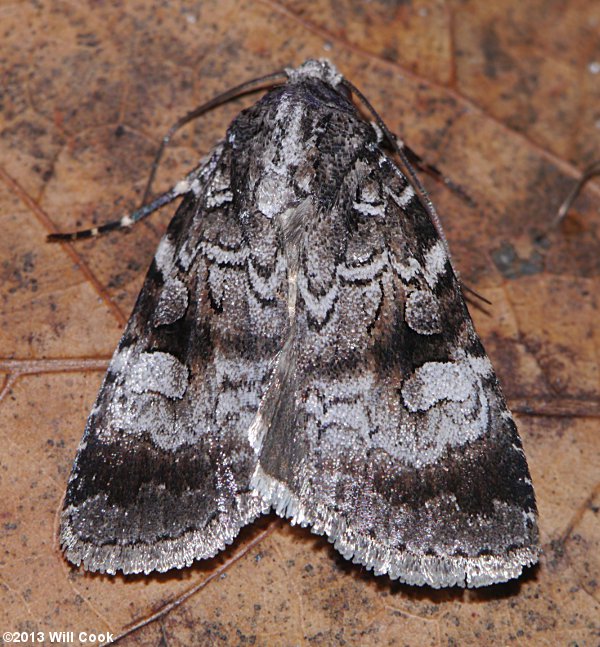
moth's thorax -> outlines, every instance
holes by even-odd
[[[328,121],[330,116],[338,113],[351,116],[360,122],[362,119],[358,111],[344,90],[328,80],[327,76],[310,75],[298,73],[285,84],[274,88],[252,107],[241,112],[230,126],[228,132],[230,141],[233,133],[238,148],[241,148],[239,137],[244,143],[257,134],[269,135],[273,140],[291,124],[292,114],[303,113],[307,127],[313,124],[315,128],[319,122]]]
[[[308,78],[316,78],[334,87],[338,86],[342,82],[343,78],[334,65],[326,59],[309,59],[297,68],[286,68],[285,71],[291,83],[295,83]]]
[[[370,124],[364,120],[350,99],[318,74],[303,73],[303,65],[286,85],[274,89],[250,109],[242,112],[228,129],[227,141],[234,151],[234,184],[247,195],[254,196],[257,210],[269,218],[279,216],[291,206],[300,204],[309,194],[314,196],[316,204],[323,206],[328,200],[327,196],[340,181],[339,176],[362,147],[376,142],[376,136]],[[323,75],[327,78],[331,70],[326,70]],[[236,183],[239,178],[243,178],[243,184]]]

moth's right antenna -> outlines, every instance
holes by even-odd
[[[423,207],[429,216],[443,244],[452,269],[462,287],[486,304],[491,305],[490,301],[472,289],[463,284],[451,257],[448,243],[443,230],[439,216],[428,194],[411,163],[409,157],[414,154],[410,149],[406,150],[404,143],[396,138],[362,92],[352,83],[344,78],[341,83],[346,89],[355,94],[374,117],[378,126],[384,134],[392,148],[399,158],[407,180],[411,184]]]

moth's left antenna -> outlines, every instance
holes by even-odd
[[[199,117],[210,110],[238,97],[257,91],[267,84],[273,85],[273,81],[286,80],[287,76],[283,70],[268,75],[256,78],[234,87],[192,110],[172,125],[162,140],[151,167],[149,178],[145,188],[140,208],[118,220],[112,221],[100,226],[74,232],[58,233],[52,233],[47,236],[47,242],[70,241],[92,237],[121,228],[128,227],[141,220],[186,192],[184,188],[190,189],[194,171],[185,179],[149,203],[147,202],[156,173],[159,164],[165,149],[176,132],[191,121]]]
[[[142,204],[146,203],[161,158],[166,147],[175,133],[185,125],[204,114],[208,111],[233,99],[260,90],[261,86],[270,82],[287,77],[284,71],[280,71],[261,77],[256,78],[234,87],[203,104],[188,113],[173,124],[161,141],[161,144],[153,162],[149,178],[144,193],[142,200]]]

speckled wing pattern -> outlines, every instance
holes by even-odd
[[[241,218],[229,184],[233,173],[231,147],[220,144],[199,170],[191,191],[184,199],[159,246],[128,325],[109,366],[95,406],[90,415],[68,485],[62,518],[61,541],[68,559],[93,571],[134,573],[188,566],[196,559],[213,556],[237,535],[240,528],[270,507],[248,485],[257,461],[246,435],[265,391],[275,358],[289,327],[283,291],[287,286],[284,261],[274,230],[266,219]]]
[[[268,508],[327,537],[346,558],[410,584],[481,586],[510,579],[538,560],[537,510],[524,452],[492,367],[473,328],[444,243],[413,188],[381,146],[376,130],[361,116],[340,86],[341,77],[327,61],[309,61],[288,73],[288,83],[273,90],[233,121],[224,140],[203,165],[162,241],[123,338],[113,358],[80,447],[69,485],[62,521],[62,542],[69,559],[92,570],[138,572],[180,567],[218,552],[248,522]]]

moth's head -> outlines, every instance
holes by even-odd
[[[332,63],[326,59],[309,59],[297,68],[286,68],[285,72],[288,77],[290,83],[296,83],[309,78],[315,78],[320,80],[337,89],[343,81],[343,77]]]

